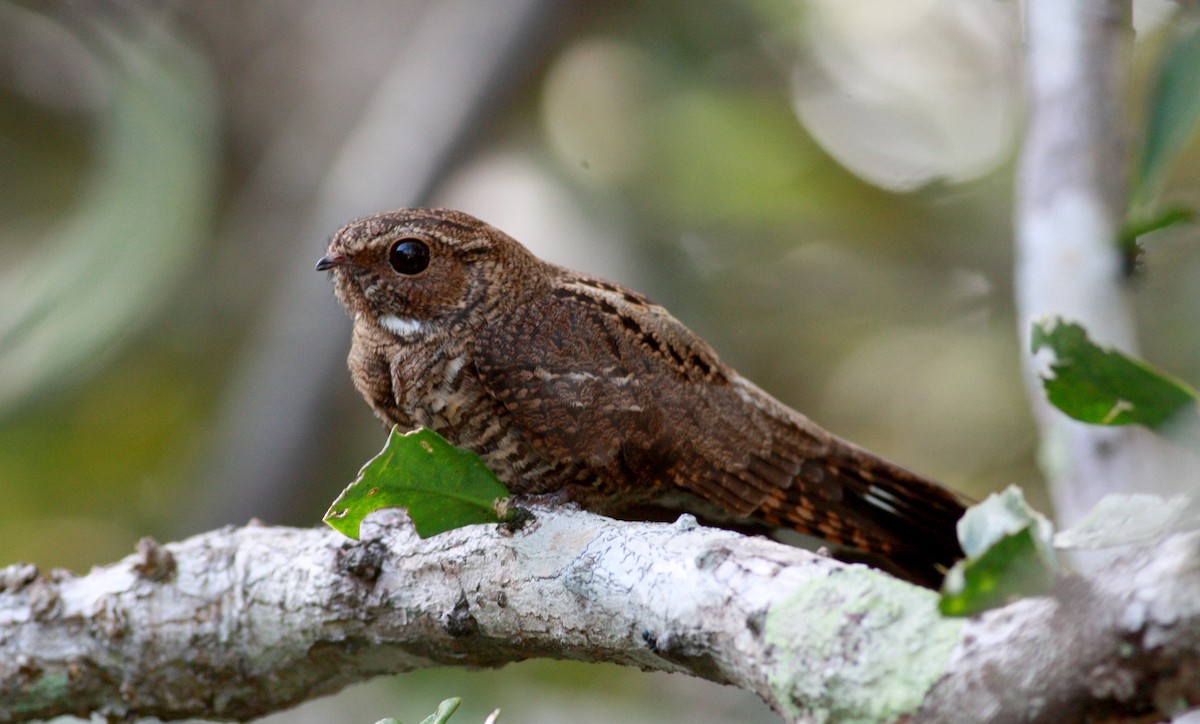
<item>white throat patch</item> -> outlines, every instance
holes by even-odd
[[[394,334],[400,337],[406,337],[414,335],[422,329],[423,322],[420,320],[402,317],[393,314],[389,314],[378,317],[378,322],[385,328]]]

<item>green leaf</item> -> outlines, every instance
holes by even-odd
[[[1143,218],[1128,221],[1122,232],[1121,242],[1123,246],[1127,247],[1135,243],[1139,237],[1150,233],[1181,224],[1194,222],[1197,216],[1196,211],[1190,208],[1178,205],[1173,205],[1155,212]]]
[[[471,524],[505,522],[513,517],[508,501],[509,492],[475,453],[452,446],[433,430],[421,428],[402,435],[393,427],[384,449],[364,466],[357,477],[332,504],[324,519],[327,524],[350,538],[358,539],[360,523],[371,511],[387,507],[406,507],[419,536],[424,538]]]
[[[958,534],[967,558],[955,564],[947,574],[938,608],[945,616],[965,616],[1003,605],[1017,598],[1045,593],[1052,587],[1057,566],[1052,546],[1053,526],[1045,517],[1028,506],[1020,489],[1012,486],[999,494],[995,494],[968,510],[958,524]]]
[[[1056,319],[1052,322],[1037,322],[1033,325],[1031,351],[1035,353],[1044,348],[1052,349],[1055,359],[1050,368],[1054,377],[1042,377],[1049,402],[1074,419],[1098,425],[1122,425],[1135,423],[1168,432],[1170,426],[1194,421],[1196,414],[1196,393],[1186,384],[1170,377],[1127,355],[1094,344],[1080,325]],[[1179,429],[1194,430],[1194,424]]]
[[[1176,23],[1177,30],[1164,56],[1154,85],[1149,97],[1146,132],[1136,184],[1137,196],[1143,204],[1155,193],[1170,162],[1193,135],[1200,115],[1200,24],[1193,18],[1189,21]]]
[[[445,724],[451,717],[458,708],[461,703],[461,698],[455,697],[444,700],[438,707],[435,713],[424,719],[420,724]]]
[[[939,609],[946,616],[970,616],[1001,606],[1020,598],[1043,594],[1050,590],[1054,579],[1054,571],[1040,555],[1032,527],[1027,527],[1016,533],[1005,537],[979,558],[957,563],[948,574],[943,589]]]

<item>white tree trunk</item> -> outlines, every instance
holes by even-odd
[[[1137,426],[1105,428],[1074,421],[1047,404],[1038,375],[1045,366],[1028,354],[1032,322],[1059,316],[1083,324],[1093,340],[1136,355],[1137,345],[1130,294],[1117,241],[1127,209],[1126,73],[1132,36],[1130,0],[1027,0],[1026,5],[1028,120],[1018,171],[1015,218],[1017,237],[1016,298],[1027,384],[1042,437],[1041,461],[1048,478],[1060,526],[1074,525],[1106,493],[1155,492],[1166,495],[1189,490],[1200,475],[1200,458]]]

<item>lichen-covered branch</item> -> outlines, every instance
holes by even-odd
[[[691,674],[755,691],[788,720],[892,719],[908,713],[927,720],[961,721],[964,710],[1004,719],[1073,713],[1117,703],[1123,712],[1196,700],[1192,680],[1170,675],[1200,661],[1200,576],[1196,535],[1175,538],[1155,554],[1129,560],[1100,580],[1064,582],[1060,598],[1029,599],[970,622],[941,619],[933,594],[880,573],[758,538],[698,526],[688,517],[673,525],[618,522],[575,510],[538,510],[535,524],[514,533],[480,525],[419,541],[401,514],[375,514],[366,522],[363,542],[350,541],[330,530],[252,526],[222,529],[164,546],[145,541],[135,555],[82,576],[12,565],[0,573],[0,721],[24,721],[68,714],[131,717],[249,719],[378,675],[434,665],[492,666],[535,656],[607,661]]]

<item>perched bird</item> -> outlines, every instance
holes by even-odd
[[[965,507],[961,496],[830,434],[723,364],[710,346],[660,306],[628,288],[542,261],[505,233],[465,213],[443,209],[406,209],[376,214],[350,223],[336,233],[316,269],[332,271],[337,297],[354,319],[349,365],[354,384],[386,427],[430,427],[454,444],[477,452],[514,495],[554,495],[596,512],[623,518],[661,517],[666,511],[690,511],[705,521],[729,527],[785,527],[885,558],[900,575],[924,585],[937,585],[943,569],[961,555],[954,527]]]

